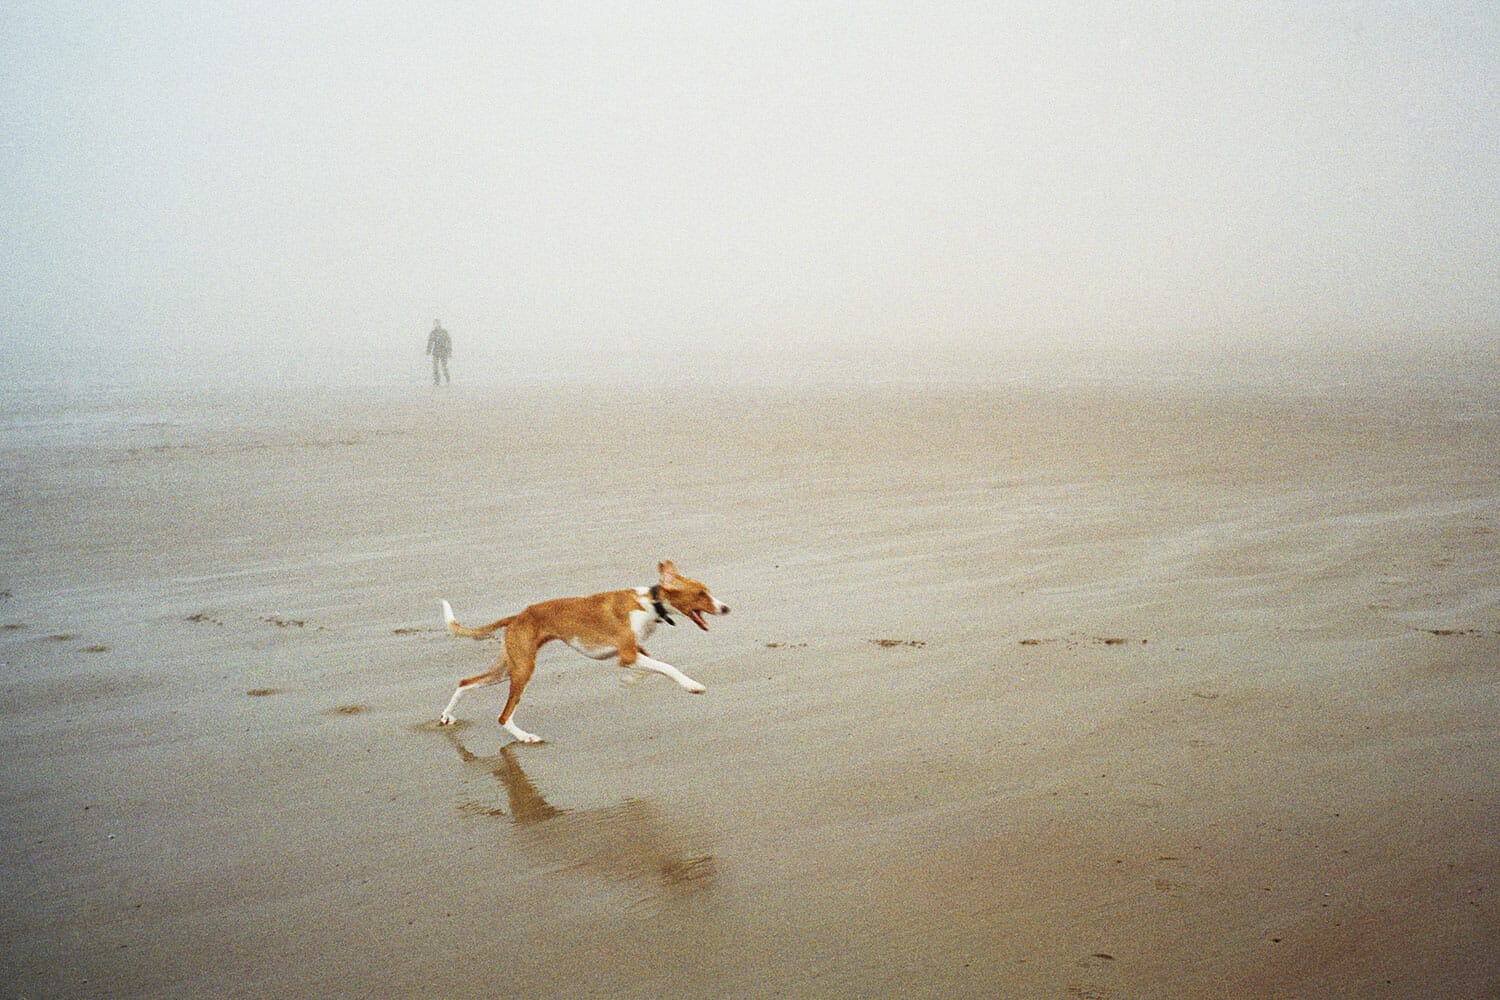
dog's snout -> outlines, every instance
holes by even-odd
[[[730,610],[729,606],[721,603],[719,604],[718,613],[721,614],[728,614]]]

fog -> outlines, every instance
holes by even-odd
[[[1493,4],[895,3],[734,4],[238,3],[13,1],[0,10],[0,209],[6,221],[0,296],[10,378],[125,376],[347,382],[427,378],[422,346],[435,318],[453,333],[455,379],[593,370],[715,375],[963,364],[965,358],[1156,347],[1240,351],[1331,342],[1492,344],[1500,328],[1500,17]]]

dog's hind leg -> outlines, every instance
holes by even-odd
[[[541,736],[522,729],[514,720],[513,716],[523,692],[535,669],[536,646],[532,643],[533,637],[520,630],[508,633],[506,638],[509,686],[507,701],[497,721],[516,740],[523,743],[543,743]]]
[[[461,680],[446,707],[441,714],[439,721],[440,725],[448,725],[454,722],[455,718],[452,714],[461,697],[469,690],[499,683],[507,679],[507,675],[501,668],[502,664],[498,663],[491,670],[483,674]]]
[[[522,729],[514,720],[514,712],[526,683],[526,679],[519,679],[512,677],[507,702],[504,709],[498,718],[499,724],[516,740],[523,743],[540,743],[544,740],[538,735]]]

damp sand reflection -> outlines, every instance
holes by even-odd
[[[697,894],[713,888],[716,876],[716,860],[699,832],[671,816],[650,800],[629,797],[611,805],[588,808],[565,808],[552,804],[519,762],[520,755],[510,746],[502,747],[495,756],[479,757],[466,747],[459,733],[446,728],[443,732],[467,767],[485,770],[495,778],[504,792],[503,804],[490,800],[470,800],[459,803],[459,811],[465,815],[506,819],[514,828],[520,850],[534,863],[556,870],[600,877],[612,882],[652,890],[649,896]]]

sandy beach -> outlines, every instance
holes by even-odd
[[[7,997],[577,997],[1476,998],[1500,996],[1500,373],[1491,356],[1259,368],[1257,377],[995,375],[956,382],[649,389],[594,384],[454,385],[349,389],[12,391],[0,409],[0,835],[0,993]],[[496,688],[468,696],[454,728],[435,725],[456,680],[488,667],[499,647],[447,635],[438,602],[485,622],[544,598],[644,585],[668,557],[734,608],[708,631],[662,628],[649,648],[709,687],[694,698],[661,677],[622,687],[617,668],[550,647],[517,717],[547,743],[507,746]]]

